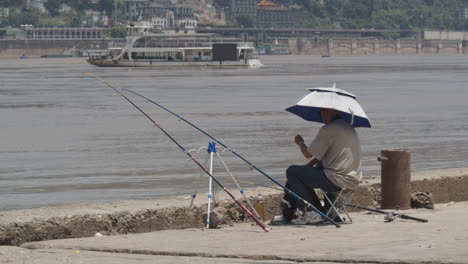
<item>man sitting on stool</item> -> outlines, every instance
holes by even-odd
[[[326,211],[313,189],[318,187],[326,192],[338,192],[343,188],[354,189],[358,186],[362,178],[361,165],[361,151],[359,138],[353,126],[339,116],[340,111],[322,108],[320,113],[325,125],[320,129],[318,134],[311,144],[307,147],[301,135],[296,135],[295,142],[299,147],[301,152],[306,158],[311,159],[307,165],[291,165],[286,171],[287,180],[286,187],[304,199],[326,215]],[[305,206],[304,202],[285,192],[283,200],[287,205],[283,205],[283,216],[277,216],[272,220],[271,224],[284,224],[288,223],[297,224],[312,224],[322,222],[322,217],[311,208]]]

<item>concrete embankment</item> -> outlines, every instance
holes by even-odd
[[[443,263],[451,264],[468,263],[468,252],[466,248],[468,237],[467,215],[468,201],[445,204],[436,204],[434,210],[416,209],[405,211],[408,215],[429,220],[425,223],[397,218],[391,222],[384,222],[384,217],[380,214],[370,214],[366,212],[352,212],[353,224],[344,224],[338,229],[332,225],[306,226],[291,225],[287,226],[270,226],[271,230],[267,233],[249,222],[215,229],[191,229],[169,230],[147,233],[47,241],[26,243],[18,247],[0,247],[0,252],[5,251],[0,257],[0,264],[4,260],[16,263],[32,264],[91,263],[109,264],[122,263],[128,264],[155,263],[251,263],[263,264],[314,263],[386,263],[414,264]]]
[[[35,209],[8,211],[0,211],[0,245],[19,245],[26,242],[68,238],[76,238],[94,236],[96,232],[108,235],[135,233],[142,233],[161,230],[195,227],[202,227],[202,215],[206,208],[206,201],[198,197],[195,201],[193,207],[189,209],[190,197],[176,197],[153,200],[120,201],[109,203],[85,205],[76,205],[45,207]],[[468,192],[464,191],[468,188],[468,169],[446,169],[412,173],[412,191],[432,192],[435,203],[444,203],[452,201],[468,201]],[[380,186],[377,179],[372,179],[364,183],[354,194],[354,203],[363,206],[378,206],[380,198]],[[226,225],[244,221],[237,206],[227,198],[223,192],[216,196],[218,201],[217,210],[222,217]],[[262,187],[248,190],[248,194],[262,193],[265,197],[267,219],[280,213],[279,206],[282,193],[279,191]]]

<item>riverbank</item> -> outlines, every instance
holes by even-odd
[[[389,223],[384,222],[384,216],[360,212],[351,213],[354,222],[336,229],[333,225],[317,226],[273,226],[268,234],[249,222],[215,229],[184,229],[115,236],[108,236],[26,243],[19,247],[0,247],[0,263],[46,264],[65,263],[95,263],[108,264],[123,263],[127,264],[156,263],[280,263],[416,263],[468,263],[468,253],[465,248],[468,241],[467,215],[468,202],[436,204],[434,210],[422,209],[404,211],[412,216],[428,219],[428,224],[399,218]]]
[[[180,196],[151,200],[142,200],[120,201],[110,203],[43,207],[34,209],[6,211],[0,212],[0,245],[19,245],[26,242],[56,239],[88,237],[93,236],[98,232],[105,235],[113,235],[133,233],[142,233],[163,230],[193,228],[202,228],[202,215],[206,209],[206,201],[204,197],[195,199],[193,207],[189,210],[190,196]],[[468,201],[468,192],[464,191],[468,188],[468,168],[413,172],[412,177],[412,191],[421,191],[432,192],[434,203],[443,203],[463,201]],[[378,206],[380,198],[380,189],[378,179],[372,179],[365,182],[354,194],[354,202],[362,206]],[[282,192],[278,190],[262,187],[247,190],[247,195],[252,195],[252,200],[256,194],[261,193],[265,196],[265,203],[267,219],[279,213],[279,205]],[[223,192],[216,195],[218,203],[216,210],[222,215],[225,221],[224,226],[245,222],[239,215],[240,210],[229,200]]]

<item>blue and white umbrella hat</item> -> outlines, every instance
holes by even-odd
[[[357,96],[337,88],[334,83],[333,87],[325,87],[309,88],[310,93],[306,95],[301,99],[295,105],[288,108],[286,110],[308,121],[324,123],[320,114],[320,110],[323,108],[334,109],[340,111],[340,116],[347,121],[354,127],[371,127],[369,120],[363,109],[356,100]]]

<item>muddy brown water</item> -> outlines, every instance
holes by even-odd
[[[290,164],[305,163],[293,142],[294,135],[300,132],[308,143],[316,134],[320,125],[304,121],[284,111],[304,94],[307,87],[330,86],[336,81],[338,87],[355,94],[370,118],[373,128],[357,129],[362,141],[364,176],[369,177],[380,174],[380,164],[375,160],[382,149],[407,148],[412,151],[412,170],[465,167],[468,159],[468,89],[467,84],[468,62],[466,56],[350,56],[323,58],[315,56],[263,56],[265,67],[258,69],[168,69],[100,68],[89,65],[81,58],[0,60],[0,210],[30,208],[46,205],[99,202],[128,199],[140,199],[171,195],[188,195],[195,192],[205,196],[209,180],[170,140],[118,95],[100,82],[85,74],[91,71],[117,87],[133,89],[170,108],[219,139],[279,181],[284,181],[284,170]],[[158,108],[134,96],[128,96],[138,104],[187,149],[197,149],[207,145],[210,139]],[[221,152],[222,156],[236,176],[251,183],[241,182],[244,187],[250,187],[252,183],[271,185],[270,181],[227,152]],[[227,187],[235,188],[219,161],[215,160],[214,172]],[[192,153],[203,164],[208,157],[205,150]]]

